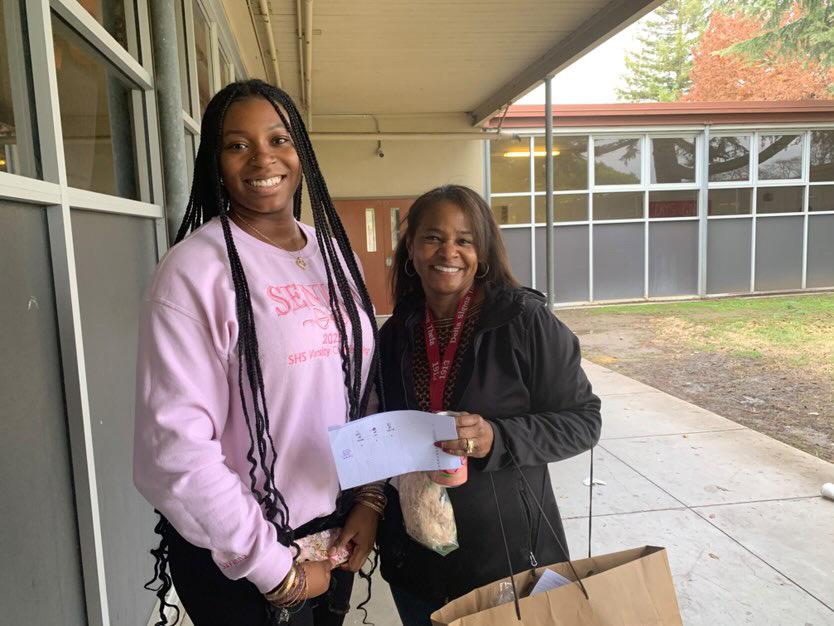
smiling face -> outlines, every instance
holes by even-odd
[[[450,307],[454,313],[454,307],[474,282],[478,264],[478,256],[469,219],[461,208],[452,202],[443,200],[424,212],[415,230],[413,238],[407,242],[409,256],[420,279],[429,306],[437,313],[441,311],[445,317]]]
[[[264,98],[255,97],[231,103],[225,115],[220,148],[220,172],[232,206],[235,210],[248,217],[263,217],[270,214],[292,219],[293,195],[300,182],[301,174],[301,164],[289,132],[271,103]]]

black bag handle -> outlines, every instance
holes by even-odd
[[[508,543],[501,513],[501,509],[496,490],[492,473],[489,473],[493,495],[498,514],[499,523],[506,554],[510,579],[513,592],[513,598],[517,620],[521,621],[520,607],[517,590],[512,569],[512,565]],[[506,449],[538,509],[542,517],[545,521],[551,533],[564,554],[569,555],[569,552],[562,542],[557,534],[530,484],[511,450]],[[593,447],[591,448],[590,485],[589,521],[589,558],[591,549],[591,540],[590,536],[592,520],[591,512],[593,492]],[[586,599],[590,600],[589,595],[580,577],[569,558],[568,564]]]
[[[589,504],[588,527],[588,558],[591,558],[592,524],[593,496],[594,486],[594,447],[590,447],[590,463],[589,472],[590,476],[589,493]]]

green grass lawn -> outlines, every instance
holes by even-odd
[[[834,293],[815,293],[813,294],[771,297],[739,298],[599,307],[586,309],[587,316],[608,314],[647,318],[658,338],[671,340],[694,350],[709,351],[720,350],[751,359],[759,359],[803,369],[809,368],[834,381]]]

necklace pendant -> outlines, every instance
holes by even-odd
[[[303,270],[306,270],[307,266],[306,261],[301,257],[296,257],[296,265]]]

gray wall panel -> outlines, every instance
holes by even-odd
[[[686,295],[696,295],[698,288],[698,222],[673,221],[675,222],[652,222],[649,226],[649,297],[656,297]]]
[[[133,626],[146,623],[156,598],[141,587],[151,577],[153,561],[147,551],[158,542],[153,533],[155,518],[151,508],[132,486],[132,454],[135,365],[139,302],[156,262],[156,247],[153,221],[143,218],[79,211],[72,211],[72,220],[78,279],[80,306],[101,517],[104,559],[111,624]]]
[[[555,255],[555,299],[556,303],[583,302],[589,300],[589,247],[587,226],[557,226],[554,233]],[[536,288],[544,293],[547,289],[546,264],[546,227],[536,227]]]
[[[594,244],[593,256],[594,260],[594,300],[634,298],[642,298],[644,294],[644,223],[632,223],[628,224],[595,225],[593,230]]]
[[[750,276],[752,225],[752,218],[727,220],[708,220],[707,283],[707,294],[736,293],[750,292]]]
[[[834,215],[822,215],[816,216],[810,215],[809,219],[808,240],[808,256],[806,284],[809,288],[834,286]]]
[[[801,289],[802,269],[802,255],[803,217],[782,217],[760,218],[757,221],[755,291],[794,289]]]
[[[529,228],[520,228],[516,229],[502,229],[501,232],[503,236],[510,262],[511,268],[517,280],[524,286],[532,286],[531,249],[531,232]]]
[[[86,624],[80,557],[62,376],[46,218],[44,210],[0,201],[0,291],[3,295],[3,305],[0,309],[0,341],[4,356],[0,363],[0,497],[2,504],[0,546],[0,604],[3,624],[58,624],[72,626]]]

